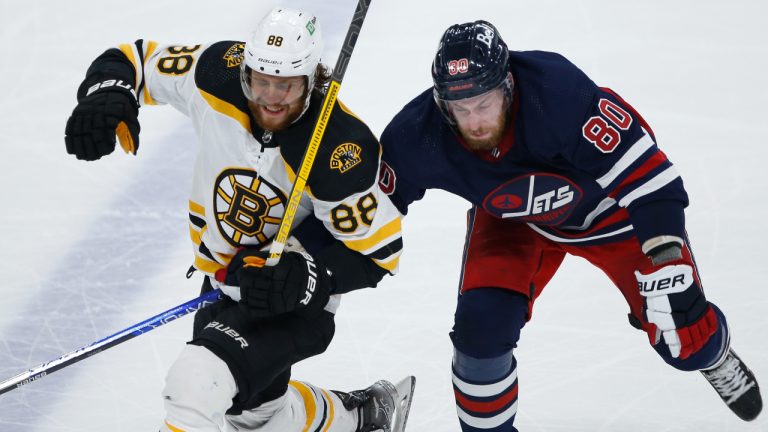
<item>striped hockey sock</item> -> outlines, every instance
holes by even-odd
[[[513,423],[517,411],[518,387],[516,361],[511,352],[496,358],[488,359],[478,359],[470,357],[456,351],[454,359],[453,372],[453,383],[458,415],[463,432],[516,432]]]

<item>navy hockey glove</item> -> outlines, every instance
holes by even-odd
[[[82,160],[96,160],[115,151],[116,134],[124,150],[135,154],[139,146],[139,138],[138,105],[133,87],[127,80],[94,78],[90,77],[83,82],[78,91],[78,103],[67,122],[65,132],[65,140],[67,152]]]
[[[643,297],[643,317],[647,324],[644,329],[648,332],[651,343],[655,345],[663,339],[673,357],[683,359],[687,358],[702,348],[717,329],[717,318],[712,308],[706,300],[698,282],[694,276],[694,271],[691,261],[680,258],[658,264],[642,272],[635,272],[640,293]]]

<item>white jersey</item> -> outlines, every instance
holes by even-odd
[[[225,267],[240,246],[265,247],[276,233],[302,156],[311,135],[321,98],[314,95],[307,113],[286,130],[273,134],[258,127],[252,118],[240,85],[239,74],[244,44],[232,41],[190,46],[162,46],[153,42],[140,40],[118,47],[135,66],[137,97],[141,105],[169,104],[191,118],[199,139],[199,152],[195,163],[193,185],[189,203],[190,233],[195,249],[194,267],[210,276]],[[378,141],[367,126],[336,101],[294,222],[294,228],[310,215],[321,221],[325,229],[349,248],[370,257],[376,264],[392,273],[396,272],[402,247],[400,213],[380,189],[377,182],[381,151]]]

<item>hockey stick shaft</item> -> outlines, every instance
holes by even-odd
[[[322,139],[350,59],[356,43],[370,4],[370,0],[358,0],[357,6],[343,43],[342,48],[332,74],[330,85],[322,103],[322,107],[318,115],[313,132],[306,150],[302,158],[302,162],[291,190],[286,209],[275,237],[270,247],[269,256],[265,264],[271,266],[278,262],[283,251],[302,196],[320,144]]]
[[[223,294],[218,289],[206,293],[185,303],[168,310],[131,327],[125,329],[112,335],[33,368],[0,383],[0,395],[44,377],[58,370],[90,357],[112,347],[138,336],[193,312],[197,311],[212,304],[221,299]]]

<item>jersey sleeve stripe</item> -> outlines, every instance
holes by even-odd
[[[199,216],[203,217],[205,213],[205,208],[201,205],[191,200],[189,200],[189,208],[190,212],[194,213]]]
[[[189,225],[190,237],[195,245],[199,247],[202,241],[202,235],[206,228],[206,223],[204,219],[205,210],[204,207],[190,200],[189,201]]]
[[[243,128],[250,132],[251,132],[250,120],[248,115],[231,104],[201,89],[198,89],[204,100],[216,111],[237,121]]]
[[[338,99],[337,100],[338,106],[346,113],[359,121],[364,124],[364,122],[354,113],[344,104]]]
[[[144,57],[144,62],[146,62],[154,53],[158,46],[157,42],[149,41],[145,42],[146,46]],[[148,86],[144,85],[140,92],[143,93],[144,105],[157,105],[157,103],[152,97],[149,90]]]
[[[400,218],[396,218],[383,226],[373,234],[365,238],[354,240],[343,240],[344,244],[351,249],[365,254],[388,238],[397,235],[399,238],[401,231],[401,222]]]
[[[200,232],[196,230],[191,226],[190,225],[189,230],[190,237],[194,245],[198,247],[201,243],[201,236]]]
[[[195,256],[194,267],[203,272],[209,274],[215,274],[219,270],[225,268],[225,266],[217,262],[208,260],[203,257],[197,255]]]
[[[402,250],[403,246],[402,238],[397,238],[396,240],[384,246],[367,255],[371,258],[375,260],[385,260],[390,257],[394,254]]]
[[[639,198],[660,189],[680,176],[674,167],[674,166],[670,166],[665,170],[625,196],[618,202],[621,207],[626,207]]]
[[[604,190],[606,188],[649,149],[656,144],[647,133],[645,135],[632,145],[613,167],[605,174],[596,180]]]
[[[373,259],[374,263],[383,268],[394,274],[399,265],[399,254],[393,257],[387,260],[381,260]]]
[[[607,195],[612,198],[615,198],[629,185],[645,176],[665,162],[669,165],[667,158],[661,151],[657,151],[640,166],[631,173],[612,191]]]
[[[134,67],[135,73],[135,90],[138,92],[139,87],[143,84],[143,60],[134,44],[120,44],[119,47],[120,51],[127,57]],[[141,63],[136,60],[142,60]]]
[[[206,224],[206,222],[202,218],[191,213],[189,213],[189,216],[190,222],[193,226],[199,228],[197,229],[202,229]]]
[[[198,252],[206,258],[212,261],[217,261],[213,254],[210,250],[205,244],[205,243],[201,242],[198,248]],[[201,236],[202,238],[202,234],[201,232]]]

